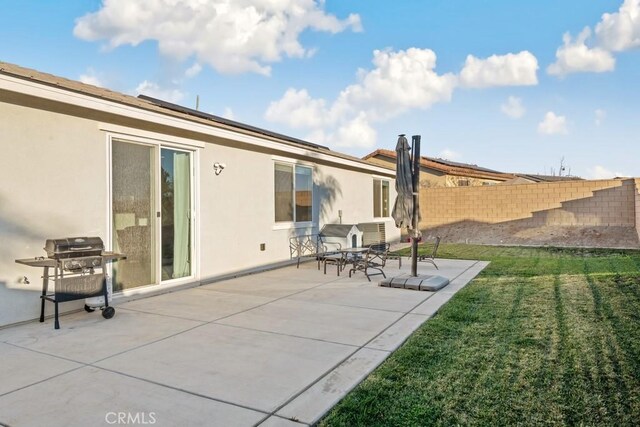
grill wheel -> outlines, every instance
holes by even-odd
[[[110,307],[105,307],[102,311],[102,316],[106,319],[111,319],[115,314],[115,310],[113,307],[109,306]]]

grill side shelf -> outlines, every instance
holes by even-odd
[[[57,260],[50,258],[39,257],[37,258],[16,259],[15,262],[19,264],[26,265],[32,267],[56,267]],[[116,261],[122,259],[126,259],[126,256],[122,254],[111,252],[103,252],[101,255],[105,262],[109,262]]]
[[[57,260],[53,259],[45,258],[40,257],[38,258],[16,259],[15,261],[16,263],[26,265],[32,267],[56,267]]]
[[[112,252],[102,252],[101,256],[102,256],[105,262],[110,262],[119,260],[123,260],[127,258],[128,257],[124,254]]]

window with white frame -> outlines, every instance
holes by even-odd
[[[311,167],[284,163],[275,163],[275,178],[274,182],[275,194],[275,222],[308,222],[312,221],[313,180]]]
[[[388,180],[378,179],[374,178],[373,183],[373,216],[377,218],[389,216],[389,186],[390,184]]]

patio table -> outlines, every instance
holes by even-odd
[[[324,272],[326,275],[326,267],[327,263],[335,263],[337,267],[337,275],[339,276],[341,271],[343,271],[346,265],[350,262],[352,263],[360,258],[362,254],[367,252],[370,249],[367,247],[357,247],[353,248],[346,248],[338,250],[339,253],[331,255],[324,256]]]
[[[340,252],[346,256],[350,255],[357,256],[367,252],[370,248],[368,247],[357,247],[353,248],[350,248],[340,249]]]

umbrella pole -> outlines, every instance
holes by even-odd
[[[413,222],[412,226],[413,230],[412,245],[412,253],[411,276],[417,277],[418,242],[419,234],[418,228],[419,226],[419,182],[420,168],[420,145],[421,135],[414,135],[412,138],[412,150],[413,158],[412,156],[413,167],[412,176],[413,180],[412,184],[413,188]]]

